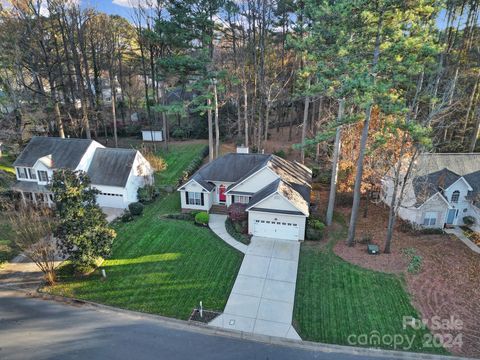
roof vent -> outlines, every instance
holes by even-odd
[[[237,146],[236,151],[237,153],[248,154],[249,152],[249,147],[247,147],[242,144],[243,145]]]

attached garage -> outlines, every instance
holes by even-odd
[[[255,236],[281,239],[297,241],[304,240],[305,227],[306,217],[302,215],[294,215],[278,213],[273,213],[257,211],[249,211],[249,233]]]
[[[97,203],[102,207],[124,208],[126,207],[123,194],[113,193],[104,193],[102,192],[101,194],[97,194]]]
[[[256,219],[254,223],[253,235],[263,237],[270,237],[291,240],[299,240],[299,227],[297,223],[292,223],[284,221],[273,221],[258,219]]]

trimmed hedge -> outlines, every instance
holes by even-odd
[[[246,234],[241,232],[239,228],[239,227],[243,228],[245,226],[241,224],[243,223],[235,223],[229,218],[227,218],[225,222],[225,226],[228,234],[234,238],[236,240],[246,245],[250,245],[250,237]],[[247,223],[247,227],[248,229],[248,225]]]
[[[206,225],[208,224],[209,220],[209,214],[206,212],[200,212],[195,215],[195,221],[197,224]]]
[[[130,213],[134,216],[138,216],[142,214],[144,209],[144,205],[142,203],[138,202],[134,202],[128,205],[128,206]]]

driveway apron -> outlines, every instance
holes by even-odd
[[[244,257],[243,261],[223,314],[213,320],[210,324],[218,327],[245,332],[301,340],[292,325],[292,319],[300,244],[294,241],[265,238],[253,237]]]

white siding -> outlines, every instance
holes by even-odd
[[[153,184],[153,178],[154,170],[148,162],[138,150],[135,159],[125,187],[126,193],[126,203],[136,202],[138,199],[137,194],[138,188],[142,187],[147,184]]]
[[[103,145],[95,141],[93,141],[87,149],[80,161],[75,170],[81,170],[87,172],[93,158],[95,150],[98,148],[105,148]]]
[[[186,184],[183,188],[185,188],[184,190],[180,190],[181,204],[181,209],[200,210],[208,211],[211,207],[213,201],[213,197],[212,193],[209,193],[204,190],[203,187],[196,182],[192,180]],[[203,193],[204,199],[204,205],[197,205],[187,204],[186,199],[186,192],[190,192]]]
[[[252,207],[259,208],[272,209],[277,210],[296,211],[300,211],[299,209],[295,207],[295,206],[282,196],[276,193],[261,201]]]
[[[245,180],[236,186],[231,190],[234,191],[255,193],[262,189],[274,181],[279,177],[268,168],[264,168],[249,178]]]
[[[248,230],[249,234],[253,234],[255,224],[255,220],[277,221],[282,222],[290,223],[294,223],[298,224],[299,230],[299,240],[304,240],[305,236],[305,232],[306,216],[301,215],[301,216],[271,213],[255,211],[248,211]],[[275,234],[271,234],[271,238],[275,236]]]
[[[440,194],[437,194],[428,201],[423,204],[418,210],[416,215],[416,223],[423,226],[424,217],[427,212],[433,212],[437,213],[437,221],[435,225],[431,226],[426,226],[428,227],[439,228],[443,228],[446,219],[446,215],[448,211],[448,205],[442,199]]]

